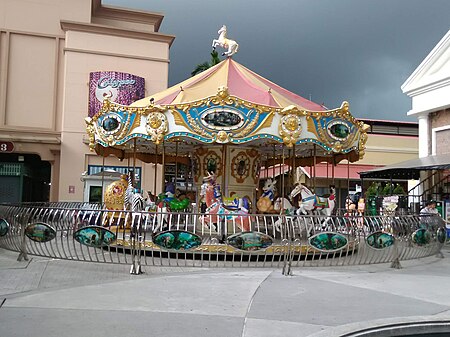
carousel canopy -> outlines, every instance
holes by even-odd
[[[328,110],[323,106],[295,94],[273,83],[229,58],[215,66],[172,87],[126,106],[117,104],[106,99],[101,109],[95,116],[86,119],[91,149],[104,156],[113,154],[121,158],[130,157],[132,153],[140,159],[147,162],[162,162],[161,150],[158,146],[164,143],[165,162],[188,160],[189,153],[199,146],[211,144],[230,145],[244,145],[252,147],[259,151],[263,157],[272,158],[264,163],[268,166],[283,163],[281,158],[287,157],[288,153],[295,154],[296,165],[311,165],[325,161],[336,164],[344,158],[354,162],[363,157],[367,135],[367,126],[355,119],[350,113],[348,103],[344,102],[339,108]]]
[[[228,94],[239,98],[246,101],[261,105],[279,108],[283,108],[293,105],[300,109],[315,111],[322,111],[326,110],[323,106],[306,99],[291,92],[273,83],[236,62],[232,58],[228,58],[215,66],[199,74],[150,97],[135,102],[130,106],[143,107],[149,105],[149,98],[154,98],[154,104],[167,105],[180,104],[202,100],[207,97],[216,96],[218,87],[224,87],[228,88]]]

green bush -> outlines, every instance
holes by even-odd
[[[368,188],[366,191],[366,196],[367,198],[372,197],[378,196],[380,192],[381,183],[373,182]]]
[[[397,183],[396,187],[394,188],[393,193],[395,195],[406,195],[406,193],[404,189],[401,185]]]

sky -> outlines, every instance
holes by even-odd
[[[159,32],[177,36],[170,50],[169,86],[174,85],[189,77],[196,65],[209,60],[212,40],[218,38],[217,32],[224,23],[228,28],[228,37],[239,43],[239,52],[233,56],[234,60],[271,81],[299,95],[332,109],[340,106],[343,101],[348,101],[353,116],[361,118],[418,122],[415,118],[408,117],[407,113],[411,108],[411,99],[401,91],[401,86],[450,28],[450,0],[282,0],[278,1],[256,0],[104,0],[102,4],[163,13],[165,16]]]

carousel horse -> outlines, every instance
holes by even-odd
[[[213,173],[204,178],[204,182],[201,188],[201,196],[204,197],[207,207],[205,214],[202,218],[202,225],[209,227],[211,223],[216,224],[221,220],[227,220],[234,221],[241,230],[245,232],[250,231],[250,217],[248,216],[249,212],[249,203],[247,198],[238,199],[236,209],[231,209],[224,205],[219,185],[215,182],[215,176]]]
[[[145,211],[149,211],[153,212],[156,211],[157,196],[153,194],[152,193],[151,191],[147,191],[147,196],[148,196],[145,200]]]
[[[261,196],[258,200],[257,205],[258,210],[264,213],[273,211],[274,209],[273,204],[275,193],[276,188],[275,186],[277,181],[270,178],[265,181],[265,184],[262,189],[263,190],[263,194]]]
[[[325,221],[321,224],[324,229],[328,223],[331,219],[331,215],[336,203],[335,196],[335,187],[330,185],[330,195],[327,197],[321,197],[316,195],[305,186],[300,183],[298,183],[293,190],[290,195],[291,200],[300,194],[301,198],[298,205],[299,207],[298,212],[305,215],[313,211],[318,211],[326,216]]]
[[[133,187],[131,175],[132,174],[128,174],[128,184],[127,188],[125,192],[124,203],[124,208],[130,210],[134,212],[139,212],[145,209],[145,205],[146,203],[144,197]]]
[[[222,53],[222,56],[227,56],[229,57],[236,53],[238,50],[239,45],[233,40],[227,38],[227,29],[225,25],[224,24],[218,32],[219,36],[219,38],[218,39],[214,39],[212,45],[214,51],[217,46],[219,46],[225,49],[229,49],[226,52]]]
[[[190,205],[190,199],[186,197],[182,199],[180,198],[176,198],[175,193],[175,187],[173,183],[168,183],[166,187],[165,192],[158,195],[157,202],[158,206],[162,208],[162,207],[166,207],[168,211],[182,211],[187,209]]]
[[[299,210],[295,208],[287,198],[283,197],[278,197],[274,203],[274,210],[280,212],[280,215],[285,215],[286,218],[288,218],[290,223],[293,224],[295,223],[298,227],[300,231],[304,230],[308,236],[312,234],[313,227],[308,225],[306,220],[299,217],[301,214]],[[282,217],[278,217],[277,221],[274,222],[274,227],[276,231],[281,232],[282,222]]]
[[[155,202],[157,209],[157,221],[158,223],[157,230],[161,229],[165,226],[169,225],[168,221],[168,217],[169,213],[183,211],[187,210],[190,206],[191,202],[189,198],[185,198],[180,200],[175,197],[175,187],[173,183],[168,183],[165,188],[165,192],[159,194]]]

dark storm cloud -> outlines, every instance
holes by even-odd
[[[189,77],[196,64],[209,60],[212,39],[217,37],[217,31],[223,23],[227,25],[229,37],[240,43],[239,53],[233,57],[236,61],[289,90],[331,108],[338,107],[345,100],[349,101],[354,117],[378,119],[407,120],[406,114],[411,105],[411,99],[402,93],[400,87],[408,77],[449,29],[450,0],[284,0],[279,2],[260,0],[231,0],[221,1],[191,0],[103,0],[103,4],[161,12],[166,14],[160,32],[175,35],[176,39],[170,53],[171,63],[168,84],[173,85]]]

